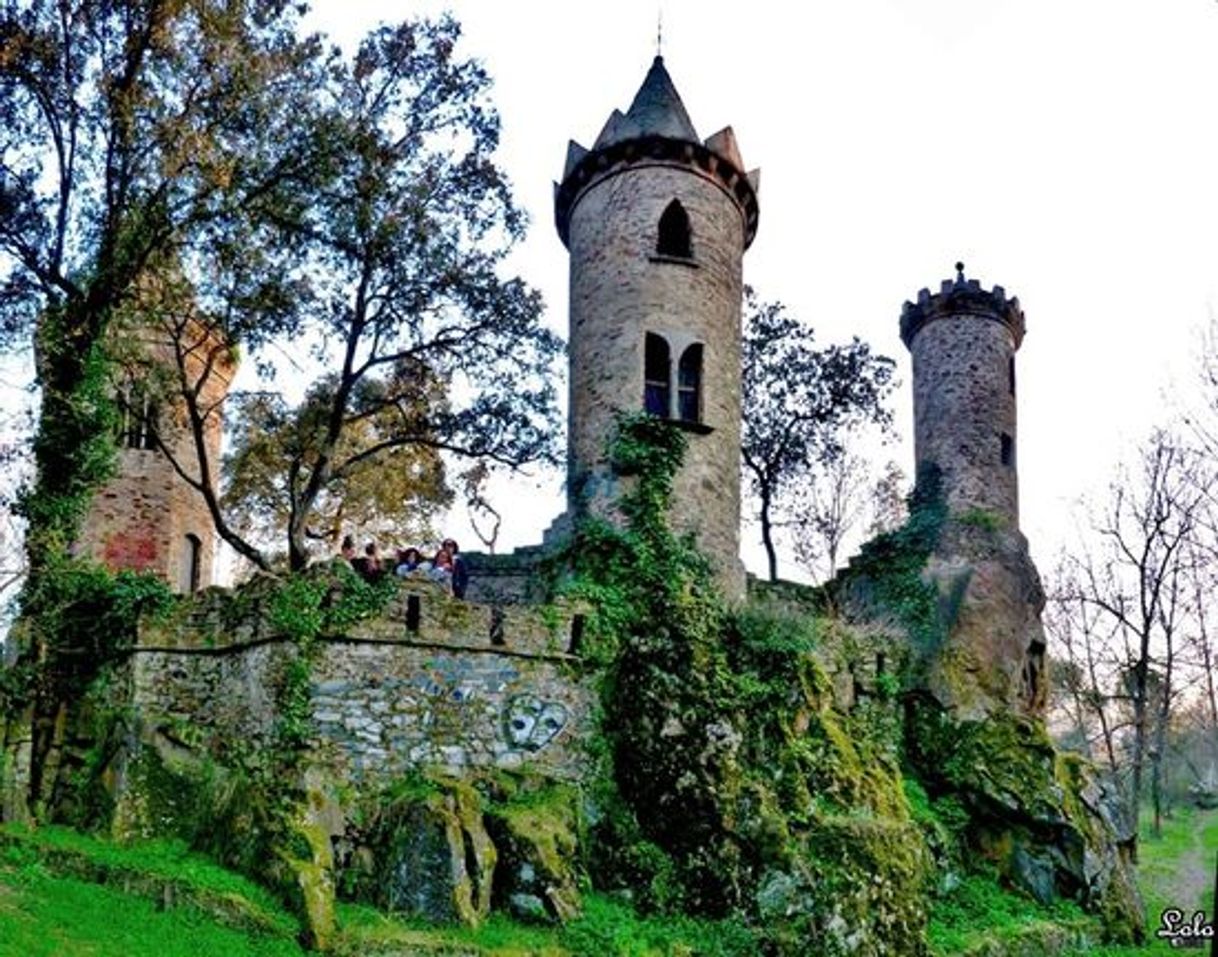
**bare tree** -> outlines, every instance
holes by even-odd
[[[895,461],[890,460],[885,465],[882,472],[873,485],[870,496],[870,517],[867,529],[868,537],[874,537],[894,530],[905,521],[908,513],[906,499],[910,482],[906,474]]]
[[[804,493],[793,503],[794,513],[789,522],[792,529],[796,558],[815,577],[821,573],[830,580],[836,572],[842,544],[848,535],[860,526],[865,514],[870,470],[865,459],[846,449],[840,449],[813,468],[802,483]]]
[[[1142,447],[1135,468],[1122,471],[1110,487],[1107,502],[1090,516],[1097,549],[1079,553],[1060,599],[1079,609],[1085,635],[1106,635],[1104,648],[1119,655],[1121,682],[1112,692],[1129,706],[1132,737],[1128,811],[1136,828],[1148,756],[1152,765],[1152,796],[1158,801],[1161,789],[1162,737],[1169,721],[1178,651],[1188,617],[1187,584],[1196,556],[1190,544],[1198,533],[1211,482],[1201,456],[1170,433],[1157,429]],[[1109,741],[1109,764],[1116,765],[1115,748]],[[1161,815],[1156,805],[1156,830]]]

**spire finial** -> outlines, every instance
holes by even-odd
[[[957,276],[956,281],[959,283],[965,283],[964,270],[965,267],[963,261],[957,261],[955,264],[955,268],[957,272]]]
[[[656,58],[662,58],[662,6],[657,5],[657,22],[656,45]]]

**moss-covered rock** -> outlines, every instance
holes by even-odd
[[[969,815],[968,847],[993,862],[1002,876],[1046,905],[1058,899],[1075,900],[1087,910],[1105,916],[1108,935],[1117,940],[1139,939],[1143,932],[1143,906],[1137,892],[1128,851],[1131,836],[1122,827],[1118,800],[1082,759],[1057,753],[1041,722],[1013,715],[996,715],[982,721],[959,721],[927,699],[911,705],[907,728],[909,757],[933,791],[956,797]]]
[[[331,946],[336,931],[334,865],[330,836],[315,812],[313,802],[307,802],[295,810],[288,822],[286,840],[275,849],[281,884],[287,887],[296,911],[305,923],[304,938],[307,947],[324,951]]]
[[[497,852],[484,826],[480,794],[467,782],[443,778],[419,778],[413,787],[400,789],[392,804],[384,808],[372,836],[373,886],[376,902],[389,911],[441,922],[458,922],[475,927],[489,914]]]
[[[526,921],[565,922],[572,920],[582,912],[579,834],[579,791],[572,786],[554,782],[519,790],[504,803],[491,806],[486,817],[487,827],[499,855],[495,880],[494,903]]]
[[[779,954],[807,954],[813,946],[816,953],[832,957],[839,955],[920,955],[926,953],[925,932],[931,859],[917,826],[909,822],[833,817],[820,820],[802,837],[790,867],[768,871],[759,882],[756,894],[758,912],[771,944]]]

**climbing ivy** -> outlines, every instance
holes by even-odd
[[[941,614],[939,594],[935,586],[921,577],[927,561],[939,540],[948,515],[940,471],[935,465],[921,467],[913,492],[908,499],[908,518],[903,525],[866,543],[848,569],[831,587],[839,595],[846,593],[879,612],[893,617],[903,626],[913,640],[924,649],[938,646],[945,636],[944,622],[949,616]]]

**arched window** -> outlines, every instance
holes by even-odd
[[[128,381],[122,386],[115,400],[118,408],[117,429],[117,440],[121,446],[132,449],[155,450],[157,446],[157,434],[159,411],[156,403],[147,390],[134,381]]]
[[[190,594],[197,592],[200,586],[201,574],[202,542],[200,538],[193,534],[187,534],[182,557],[180,585],[180,589],[183,593]]]
[[[701,422],[700,407],[700,389],[702,366],[702,344],[692,344],[685,349],[678,364],[678,415],[681,420],[689,422]]]
[[[658,238],[656,250],[658,255],[687,259],[692,257],[691,246],[691,232],[689,218],[681,203],[674,198],[666,207],[659,221]]]
[[[645,336],[644,408],[647,413],[660,417],[667,418],[670,414],[670,375],[671,361],[668,343],[663,337],[649,332]]]

